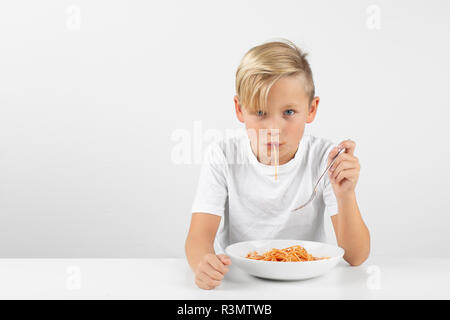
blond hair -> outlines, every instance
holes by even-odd
[[[293,76],[298,76],[303,77],[304,87],[305,91],[309,98],[309,104],[314,97],[315,91],[311,68],[306,58],[307,54],[301,51],[295,44],[290,41],[282,38],[280,41],[267,42],[252,48],[245,54],[241,61],[236,73],[236,93],[242,106],[249,112],[263,111],[267,112],[267,99],[270,89],[276,81],[284,77]]]

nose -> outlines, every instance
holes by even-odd
[[[278,129],[269,129],[268,132],[268,142],[280,142],[280,130]]]
[[[279,141],[279,139],[281,135],[281,120],[277,119],[272,119],[268,122],[267,127],[268,141]]]

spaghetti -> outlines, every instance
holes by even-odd
[[[278,150],[276,145],[272,143],[273,155],[275,162],[275,180],[277,180],[277,174],[278,158]]]
[[[247,254],[246,258],[257,260],[268,261],[289,262],[312,261],[326,259],[330,257],[315,257],[308,253],[305,248],[299,245],[296,245],[282,249],[278,249],[274,248],[260,255],[255,251]]]

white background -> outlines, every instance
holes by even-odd
[[[2,1],[0,5],[0,257],[106,257],[182,257],[200,165],[194,158],[192,164],[175,164],[172,160],[173,132],[190,132],[194,137],[194,124],[199,120],[203,130],[214,129],[221,131],[244,126],[235,118],[233,103],[235,72],[241,58],[249,48],[271,39],[281,37],[289,39],[308,52],[321,102],[315,122],[307,127],[307,132],[339,142],[349,137],[357,143],[356,153],[361,163],[361,175],[357,188],[358,204],[371,233],[373,254],[392,254],[402,256],[450,256],[449,168],[450,48],[450,5],[447,1],[147,1]],[[205,148],[207,140],[195,142],[197,148]]]

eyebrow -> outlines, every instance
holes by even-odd
[[[288,109],[286,110],[293,109],[298,109],[302,110],[301,109],[300,105],[293,103],[289,103],[287,104],[286,104],[282,107],[280,108],[283,110]],[[255,113],[259,112],[259,110],[256,110]]]
[[[282,109],[289,108],[293,108],[300,107],[296,104],[292,103],[288,104],[287,104],[282,107]]]

